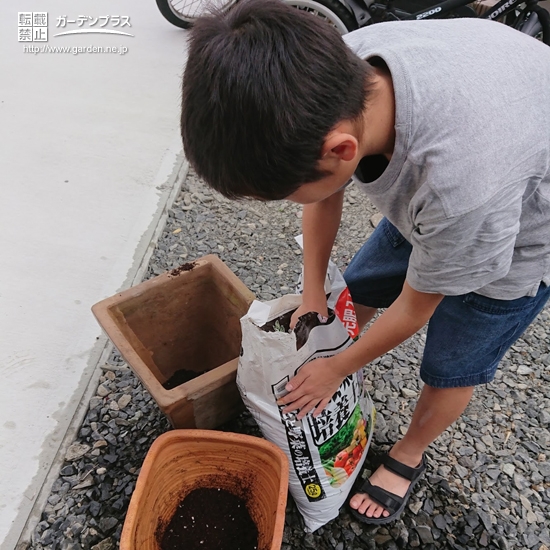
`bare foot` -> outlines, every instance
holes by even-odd
[[[404,497],[410,485],[409,481],[389,471],[382,464],[371,476],[369,480],[372,485],[380,487],[387,491],[399,496]],[[367,494],[361,493],[356,493],[350,500],[350,506],[367,517],[379,518],[389,516],[390,512],[372,500]],[[400,453],[398,447],[397,443],[389,453],[391,457],[411,467],[416,468],[422,460],[422,456],[412,456]]]

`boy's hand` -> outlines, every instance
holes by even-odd
[[[294,329],[298,320],[300,316],[304,315],[310,312],[314,312],[319,314],[325,317],[328,317],[327,301],[325,296],[323,294],[322,298],[316,301],[306,302],[304,301],[300,306],[294,313],[291,318],[290,324],[290,328]]]
[[[317,359],[303,366],[296,375],[287,383],[286,388],[289,393],[284,397],[279,399],[277,403],[287,405],[283,410],[283,414],[300,409],[297,419],[301,419],[309,412],[314,410],[313,415],[316,416],[321,413],[346,377],[339,374],[335,362],[335,357]]]

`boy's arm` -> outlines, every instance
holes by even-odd
[[[315,414],[319,414],[329,401],[346,376],[353,373],[376,358],[397,346],[418,331],[431,317],[444,296],[440,294],[430,294],[416,291],[405,282],[402,293],[395,301],[373,324],[356,343],[341,353],[333,357],[315,360],[303,366],[295,377],[290,380],[287,389],[291,392],[278,402],[289,405],[283,412],[301,409],[298,418],[302,418],[308,412],[315,409]]]
[[[372,325],[358,341],[355,345],[351,346],[335,358],[341,358],[337,369],[341,376],[346,377],[406,340],[423,327],[431,317],[444,296],[440,294],[425,293],[416,291],[405,281],[401,294],[394,302]]]
[[[300,315],[313,311],[326,316],[327,312],[326,297],[324,287],[328,263],[336,235],[340,224],[345,189],[342,189],[320,202],[304,205],[302,218],[303,240],[303,259],[304,265],[303,300],[302,304],[294,314],[291,321],[291,327],[294,327]]]

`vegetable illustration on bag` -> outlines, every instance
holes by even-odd
[[[344,380],[322,413],[315,417],[310,413],[301,420],[297,420],[297,411],[283,413],[276,401],[286,393],[285,386],[303,365],[317,358],[333,356],[350,346],[358,332],[353,304],[344,280],[337,267],[330,262],[325,287],[328,297],[329,318],[324,318],[314,312],[301,316],[294,331],[289,330],[290,317],[301,303],[301,295],[289,295],[264,303],[255,301],[241,321],[242,333],[242,348],[237,375],[237,383],[244,402],[256,420],[265,438],[273,442],[286,452],[290,463],[290,491],[303,517],[307,530],[314,531],[337,516],[361,468],[371,441],[375,415],[372,403],[364,388],[362,370],[349,376]]]

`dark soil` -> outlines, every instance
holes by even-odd
[[[191,263],[187,263],[183,264],[176,268],[171,270],[170,272],[170,276],[174,277],[179,275],[183,272],[189,271],[193,269],[196,265],[196,263],[194,262],[189,262]]]
[[[324,324],[319,318],[318,314],[314,312],[310,312],[303,315],[299,318],[294,330],[296,335],[297,349],[299,350],[307,341],[310,331],[317,326]],[[290,333],[291,332],[290,325],[291,318],[296,310],[292,310],[266,323],[260,327],[262,331],[269,332],[282,331]],[[329,319],[325,322],[330,322],[331,318],[335,314],[329,309]]]
[[[258,529],[249,514],[244,500],[223,489],[215,489],[201,488],[192,491],[180,503],[174,515],[164,531],[160,544],[161,550],[256,550],[258,546]]]
[[[201,375],[208,371],[198,371],[200,372],[184,369],[179,369],[165,382],[163,383],[163,387],[168,390],[170,390]]]
[[[292,310],[266,323],[260,327],[262,331],[269,332],[274,332],[279,331],[290,332],[290,326],[291,318],[293,314],[296,310]]]
[[[295,329],[297,349],[298,351],[306,343],[310,333],[312,329],[316,327],[327,322],[323,323],[319,317],[319,314],[314,312],[309,312],[299,317],[298,321],[296,324]],[[330,310],[329,313],[332,317],[333,313]]]

